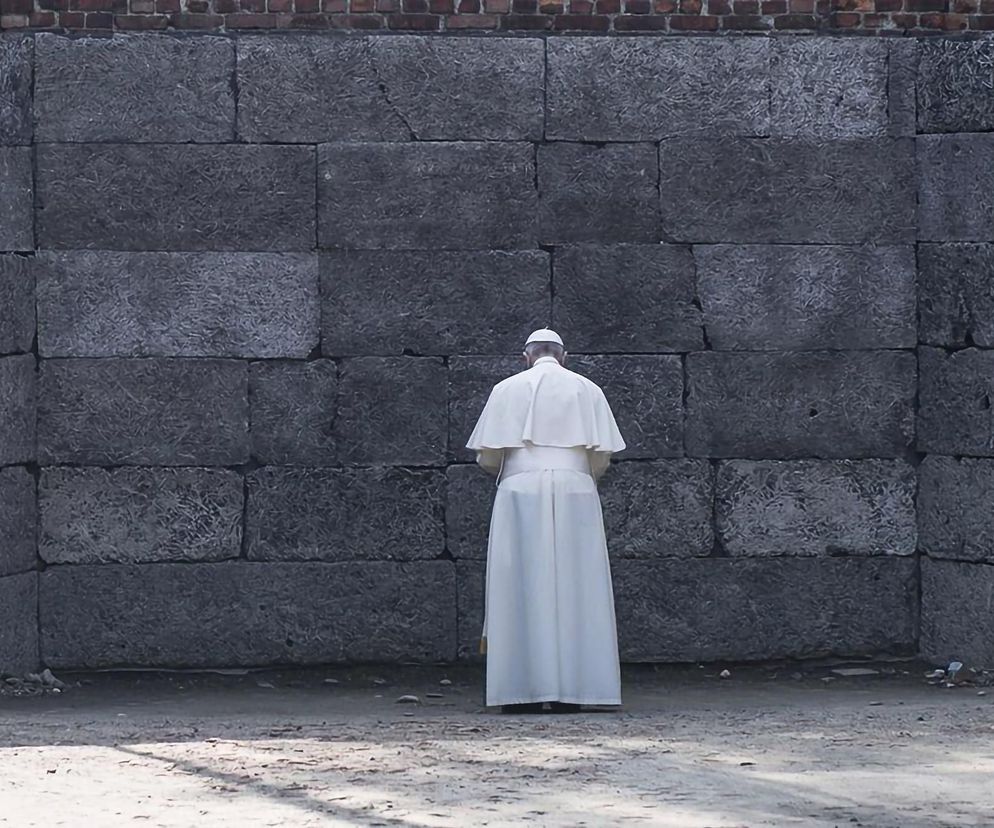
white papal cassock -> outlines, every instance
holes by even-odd
[[[621,704],[620,675],[612,584],[600,502],[595,481],[607,468],[611,454],[626,447],[602,390],[589,380],[561,366],[553,357],[542,357],[530,368],[496,385],[466,446],[477,451],[479,464],[499,476],[489,536],[483,640],[487,655],[487,705],[497,705],[548,701],[604,705]]]

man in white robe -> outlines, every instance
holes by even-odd
[[[542,328],[527,338],[524,355],[528,368],[496,385],[466,446],[476,451],[479,464],[498,478],[488,546],[484,627],[481,647],[487,654],[486,703],[511,712],[540,712],[548,702],[554,711],[578,710],[580,705],[617,705],[621,703],[619,658],[611,574],[596,480],[607,470],[611,454],[626,448],[602,390],[593,382],[565,368],[566,351],[557,333]]]

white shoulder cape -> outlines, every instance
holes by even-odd
[[[542,361],[495,386],[466,447],[475,450],[512,448],[530,445],[561,447],[584,447],[594,451],[611,453],[623,450],[625,445],[609,405],[602,391],[595,383],[561,366],[553,360]]]

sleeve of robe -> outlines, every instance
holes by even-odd
[[[503,449],[483,448],[477,451],[477,463],[487,472],[496,476],[500,473],[503,457]]]

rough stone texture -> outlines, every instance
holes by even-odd
[[[621,656],[623,660],[686,662],[734,659],[743,660],[914,652],[917,629],[917,562],[907,557],[830,559],[808,558],[753,560],[703,559],[617,562],[613,568]]]
[[[39,384],[38,427],[39,458],[43,464],[62,463],[101,465],[226,465],[244,463],[248,458],[247,364],[238,361],[205,359],[51,359],[42,361]]]
[[[919,544],[921,551],[933,558],[946,558],[994,563],[994,511],[989,507],[994,498],[994,460],[944,457],[934,455],[925,458],[919,468],[918,510]]]
[[[459,660],[484,661],[480,651],[481,636],[485,610],[485,565],[484,561],[461,560],[456,563],[458,616],[458,656]]]
[[[664,238],[680,242],[801,243],[910,243],[915,239],[914,142],[900,139],[859,139],[843,140],[726,138],[707,142],[663,141],[660,146],[660,186]]]
[[[919,398],[917,447],[920,451],[962,455],[994,456],[994,352],[971,349],[950,353],[937,349],[924,347],[919,350]]]
[[[733,556],[782,556],[914,555],[916,547],[915,503],[915,468],[901,461],[869,460],[730,461],[719,465],[716,498],[716,525],[723,548]]]
[[[35,268],[30,260],[16,255],[0,256],[0,354],[25,352],[31,349],[35,333]]]
[[[850,38],[778,38],[771,41],[771,130],[773,135],[850,138],[888,135],[888,43],[882,40],[854,40]]]
[[[234,41],[218,37],[177,38],[158,35],[137,35],[109,38],[70,38],[42,33],[36,37],[34,107],[37,140],[47,142],[88,142],[111,141],[148,142],[223,142],[235,139]]]
[[[39,661],[39,647],[37,617],[38,601],[38,574],[33,572],[0,578],[0,676],[7,675],[21,676],[36,669]]]
[[[432,559],[441,555],[445,546],[444,515],[444,475],[441,471],[392,468],[356,469],[301,469],[268,467],[254,472],[248,477],[248,501],[246,520],[249,559],[257,560],[286,561],[314,560],[331,561]]]
[[[34,477],[23,467],[0,468],[0,577],[32,570],[36,568],[36,497]]]
[[[448,452],[450,457],[464,461],[475,461],[475,452],[464,448],[495,384],[525,368],[522,357],[465,357],[455,356],[448,361]]]
[[[919,61],[919,41],[912,39],[892,39],[887,42],[889,47],[888,66],[888,112],[890,124],[889,134],[896,137],[916,135],[917,103],[916,89]]]
[[[903,456],[914,436],[915,357],[907,352],[877,351],[873,352],[739,353],[701,352],[688,356],[687,448],[690,455],[718,457],[787,458],[809,457],[848,458]]]
[[[615,242],[653,242],[661,239],[657,184],[658,174],[656,147],[651,144],[611,144],[602,146],[556,143],[540,145],[537,152],[540,216],[540,241],[547,244],[592,241]]]
[[[5,145],[29,144],[32,139],[32,95],[34,38],[17,35],[2,35],[0,39],[0,144]]]
[[[564,336],[569,350],[588,353],[621,352],[657,352],[699,350],[704,344],[700,310],[695,303],[695,271],[693,257],[688,247],[669,245],[623,245],[609,246],[579,245],[556,249],[553,260],[554,297],[553,308],[553,325]]]
[[[262,463],[323,466],[334,465],[338,460],[336,425],[338,406],[338,367],[328,359],[306,362],[253,362],[250,369],[251,437],[252,455]]]
[[[969,40],[956,40],[941,38],[920,42],[917,91],[918,97],[918,129],[922,132],[936,133],[959,132],[982,132],[994,129],[994,41],[989,39]]]
[[[994,201],[989,197],[994,185],[994,134],[957,134],[953,135],[920,135],[917,140],[918,184],[918,238],[923,241],[987,241],[994,238]]]
[[[550,304],[550,255],[541,251],[503,252],[337,251],[321,255],[322,351],[328,357],[361,354],[398,354],[514,353],[534,326],[536,311],[544,312]]]
[[[41,254],[38,284],[39,350],[43,356],[178,356],[305,357],[317,346],[319,321],[318,264],[315,254],[237,253],[135,253],[96,251],[73,251]]]
[[[637,38],[629,39],[582,38],[551,38],[547,41],[548,61],[546,138],[560,140],[609,141],[650,141],[675,136],[742,135],[766,135],[769,129],[769,41],[765,39],[714,38],[700,39]]]
[[[485,249],[535,247],[537,200],[533,146],[523,143],[441,142],[418,144],[323,144],[318,153],[319,242],[322,247],[380,249]]]
[[[916,342],[915,251],[912,246],[711,245],[694,248],[698,285],[706,332],[712,348],[733,350],[846,349],[913,347]]]
[[[239,130],[243,140],[288,142],[446,140],[537,140],[542,136],[544,49],[540,39],[492,39],[436,38],[410,35],[405,37],[326,38],[246,37],[238,42]]]
[[[127,250],[310,250],[315,244],[315,153],[313,148],[280,146],[95,144],[42,145],[36,149],[38,204],[36,213],[39,247]]]
[[[921,342],[935,345],[958,346],[973,344],[985,347],[994,346],[994,245],[986,244],[921,244],[918,248],[918,284],[919,338]]]
[[[357,357],[342,362],[339,380],[339,403],[336,421],[336,430],[341,459],[347,463],[403,465],[436,465],[444,463],[447,432],[447,371],[442,359],[422,358]]]
[[[0,147],[0,251],[31,251],[34,246],[34,236],[32,207],[34,195],[32,180],[32,150],[27,147]]]
[[[162,561],[212,561],[239,557],[241,550],[243,499],[243,477],[229,470],[201,468],[122,468],[110,470],[91,468],[44,468],[39,483],[39,509],[40,521],[39,554],[48,564],[143,563]]]
[[[446,471],[446,493],[445,518],[447,549],[454,558],[485,560],[487,553],[489,525],[496,489],[494,478],[474,464],[449,466]]]
[[[35,434],[36,378],[35,357],[30,354],[0,357],[0,466],[35,461]]]
[[[960,660],[969,667],[981,669],[994,669],[994,565],[932,560],[925,557],[922,561],[921,652],[924,658],[937,664],[945,665],[954,660]]]
[[[119,565],[51,567],[41,577],[40,612],[43,659],[54,669],[65,667],[160,666],[190,667],[322,663],[366,661],[425,661],[452,660],[456,647],[456,600],[454,564],[446,561],[406,564],[367,561],[359,563],[248,563]]]

